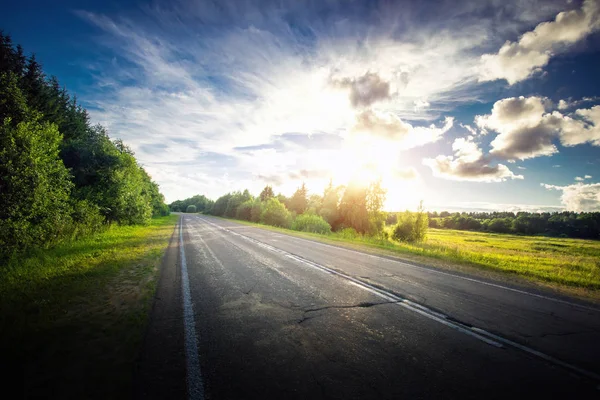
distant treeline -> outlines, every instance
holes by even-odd
[[[315,194],[308,196],[308,190],[304,184],[289,198],[281,194],[275,195],[271,186],[267,185],[257,197],[250,194],[248,190],[228,193],[220,197],[215,201],[211,201],[203,195],[196,196],[169,204],[172,211],[200,212],[219,216],[223,216],[289,228],[293,226],[298,217],[311,215],[314,223],[319,225],[321,229],[324,225],[320,221],[327,225],[327,230],[335,230],[352,229],[361,234],[378,234],[383,230],[385,215],[381,210],[385,197],[385,192],[378,181],[366,187],[352,183],[347,186],[334,186],[331,182],[322,195]]]
[[[303,183],[290,198],[280,194],[275,195],[271,186],[267,185],[256,198],[248,190],[234,192],[226,194],[213,201],[202,195],[170,203],[171,211],[198,212],[288,228],[300,231],[319,233],[339,232],[343,237],[350,238],[360,235],[376,237],[386,240],[389,236],[398,241],[423,241],[427,231],[427,214],[421,210],[415,213],[407,212],[401,213],[391,231],[384,229],[387,214],[381,210],[385,201],[386,192],[378,181],[366,186],[352,182],[347,186],[334,186],[331,181],[322,195],[316,194],[308,195],[308,190]]]
[[[429,227],[463,230],[480,231],[499,233],[511,233],[531,235],[546,235],[550,236],[595,239],[600,239],[600,212],[588,212],[578,213],[564,211],[566,212],[542,213],[520,212],[465,212],[459,213],[439,212],[429,212]],[[395,223],[396,213],[389,213],[386,221],[391,224]]]
[[[169,213],[158,187],[137,162],[131,150],[120,140],[112,141],[102,125],[91,126],[86,110],[59,83],[55,77],[47,78],[34,55],[26,57],[21,46],[14,46],[10,37],[0,33],[0,258],[30,247],[44,247],[61,240],[75,238],[97,230],[108,223],[131,224],[144,224],[154,215],[163,215]]]
[[[274,198],[283,208],[280,226],[291,227],[295,217],[303,214],[316,215],[325,221],[334,232],[350,228],[361,234],[377,235],[384,234],[383,225],[394,226],[392,237],[401,240],[409,239],[422,240],[425,234],[422,224],[434,228],[479,231],[498,233],[509,233],[593,239],[600,239],[600,212],[583,213],[567,212],[543,213],[519,212],[427,212],[424,219],[420,213],[402,212],[381,212],[386,193],[378,184],[367,188],[359,189],[355,186],[349,185],[350,190],[343,186],[334,187],[331,183],[322,195],[315,194],[308,196],[304,185],[289,198],[281,194],[275,195],[271,187],[267,186],[258,197],[254,197],[247,191],[229,193],[213,201],[202,195],[176,201],[170,204],[171,211],[198,212],[258,222],[263,222],[262,217],[267,199]]]

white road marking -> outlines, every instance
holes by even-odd
[[[332,248],[338,250],[342,250],[368,257],[390,262],[398,263],[404,266],[434,274],[438,274],[448,276],[459,279],[477,283],[488,286],[502,289],[522,294],[547,300],[560,303],[579,308],[591,311],[600,312],[600,308],[588,306],[553,297],[530,292],[473,278],[467,277],[446,272],[435,269],[423,267],[401,261],[383,257],[346,248],[297,237],[288,235],[278,234],[279,236],[302,241],[321,246]]]
[[[562,361],[544,353],[502,337],[477,327],[465,325],[459,322],[448,319],[448,316],[430,309],[422,305],[403,298],[392,293],[378,288],[353,277],[337,271],[322,265],[292,254],[250,237],[220,226],[201,218],[199,219],[233,235],[238,236],[268,250],[279,254],[313,268],[331,274],[336,275],[347,280],[352,284],[360,288],[417,313],[493,346],[503,348],[504,344],[525,352],[549,362],[596,381],[600,381],[600,375],[583,369],[571,364]]]
[[[184,342],[186,357],[188,400],[204,400],[204,387],[200,367],[194,315],[189,282],[183,238],[183,229],[184,217],[182,216],[180,221],[179,238],[182,289],[183,299],[184,335]]]

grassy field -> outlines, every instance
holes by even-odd
[[[294,235],[352,247],[365,247],[370,250],[391,255],[396,255],[418,262],[451,269],[460,266],[474,267],[478,269],[515,277],[554,288],[562,288],[564,292],[600,300],[600,241],[500,234],[439,229],[429,229],[426,242],[411,244],[370,237],[345,237],[339,233],[324,235],[301,232],[238,221],[245,224],[254,225]]]
[[[113,226],[104,232],[83,240],[64,244],[49,250],[40,250],[11,261],[0,269],[0,342],[4,364],[24,392],[22,397],[85,398],[131,398],[131,380],[135,361],[141,345],[156,284],[159,264],[173,231],[178,215],[152,219],[148,226]]]

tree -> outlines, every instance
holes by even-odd
[[[55,124],[41,123],[34,114],[14,126],[10,118],[5,118],[0,128],[0,202],[0,252],[6,254],[36,245],[43,245],[55,241],[68,232],[72,221],[70,214],[72,210],[69,200],[69,195],[72,187],[67,170],[59,157],[59,145],[62,138]]]
[[[382,211],[385,201],[387,191],[381,186],[381,179],[380,179],[370,184],[367,193],[366,204],[369,217],[369,230],[371,234],[377,234],[383,231],[383,227],[385,222],[386,216]]]
[[[428,214],[424,211],[423,202],[421,199],[415,218],[414,227],[414,240],[420,242],[425,240],[429,224],[428,223]]]
[[[351,182],[346,189],[340,203],[339,208],[340,215],[342,220],[342,224],[346,227],[351,227],[360,233],[366,233],[370,231],[369,214],[367,208],[367,188],[356,182]]]
[[[263,212],[261,216],[261,221],[265,224],[269,225],[282,227],[289,228],[291,224],[291,216],[289,212],[284,205],[279,202],[276,198],[269,198],[265,203],[265,207]]]
[[[197,210],[195,205],[188,205],[186,209],[186,213],[196,213]]]
[[[294,212],[299,215],[305,212],[308,206],[308,199],[307,192],[308,192],[304,183],[302,183],[302,186],[296,190],[296,191],[290,199],[289,204],[289,210]]]
[[[339,223],[340,217],[338,209],[338,205],[340,200],[340,194],[344,189],[340,186],[335,188],[334,187],[331,179],[328,186],[325,190],[323,197],[321,209],[319,210],[319,214],[335,229]]]
[[[266,201],[270,198],[274,197],[274,193],[272,187],[269,185],[267,185],[262,191],[259,196],[261,201]]]

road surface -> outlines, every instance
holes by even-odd
[[[600,398],[600,310],[590,305],[506,285],[323,244],[212,217],[183,214],[168,253],[138,374],[138,396],[146,398],[232,399],[367,399],[488,398]]]

